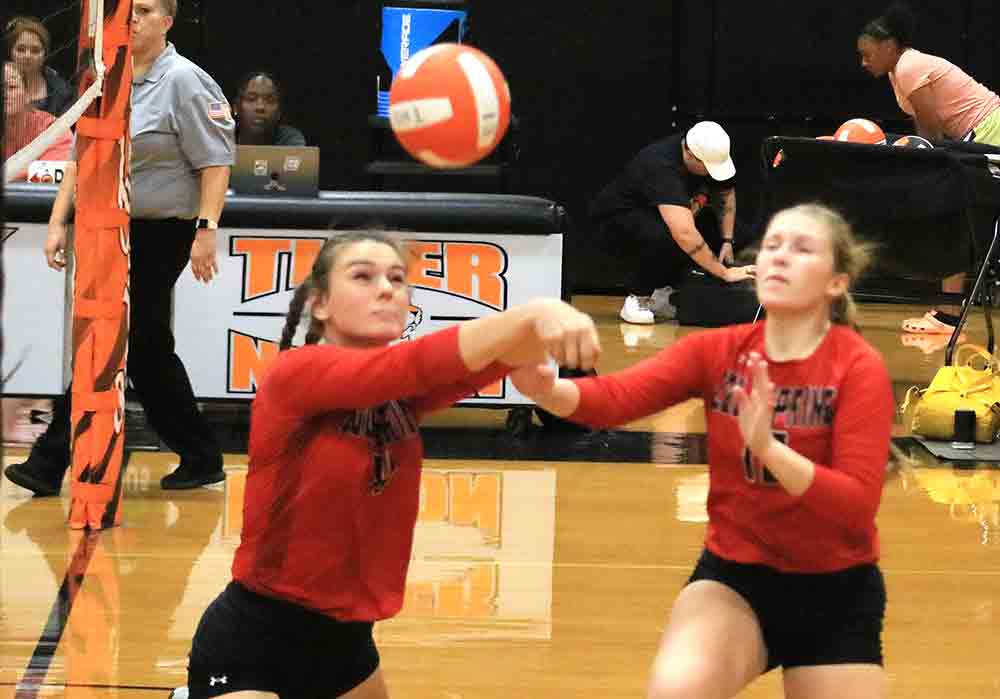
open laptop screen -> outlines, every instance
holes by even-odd
[[[242,145],[237,147],[236,163],[232,172],[230,186],[236,193],[269,196],[317,197],[319,192],[319,147]]]

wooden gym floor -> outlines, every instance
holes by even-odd
[[[376,626],[377,637],[393,697],[411,699],[607,698],[642,697],[647,673],[669,607],[702,547],[707,483],[700,406],[691,402],[630,425],[600,441],[581,435],[527,436],[531,447],[498,446],[495,437],[505,417],[502,411],[451,410],[431,421],[427,463],[406,604],[399,617]],[[158,489],[158,479],[174,465],[171,454],[135,452],[128,467],[123,527],[86,536],[65,526],[66,497],[38,499],[3,479],[0,491],[0,697],[165,698],[170,688],[183,683],[189,641],[202,610],[228,581],[231,557],[239,537],[246,456],[230,454],[225,486],[171,494]],[[887,483],[879,519],[889,599],[884,643],[891,697],[963,698],[1000,696],[1000,472],[987,463],[952,467],[904,440],[917,462]],[[885,354],[899,399],[910,385],[927,383],[943,360],[943,349],[906,343],[898,330],[901,319],[924,308],[867,304],[861,308],[865,336]],[[579,297],[575,302],[598,319],[605,349],[601,372],[609,372],[657,352],[691,329],[664,323],[653,327],[619,326],[617,298]],[[780,672],[772,672],[749,687],[741,697],[780,697]],[[974,318],[967,339],[983,342],[983,319]],[[24,458],[24,450],[7,451],[7,464]]]

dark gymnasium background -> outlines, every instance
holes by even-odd
[[[874,80],[861,70],[854,46],[859,29],[889,4],[855,0],[822,3],[780,0],[611,0],[514,2],[469,0],[469,42],[491,55],[509,79],[519,128],[515,136],[520,153],[510,191],[552,198],[566,207],[575,223],[567,261],[574,291],[612,291],[621,287],[621,272],[588,243],[587,203],[640,146],[705,117],[722,122],[733,138],[738,174],[739,217],[753,220],[760,206],[760,139],[770,135],[817,135],[832,132],[848,117],[877,119],[887,131],[909,132],[886,79]],[[231,97],[239,76],[254,67],[274,70],[287,87],[286,121],[304,130],[311,145],[322,148],[321,180],[323,189],[363,190],[372,187],[363,167],[372,157],[372,132],[367,118],[374,113],[381,6],[380,0],[180,0],[180,17],[170,37],[180,51],[210,72]],[[996,34],[1000,21],[998,0],[910,0],[918,19],[916,48],[948,58],[995,91],[1000,91],[1000,64]],[[45,18],[56,36],[71,36],[77,21],[66,0],[6,0],[2,18],[21,12]],[[489,191],[491,181],[433,176],[404,185],[414,190]],[[71,74],[75,55],[68,49],[51,60],[64,75]]]

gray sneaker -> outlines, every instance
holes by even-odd
[[[188,699],[189,695],[189,691],[187,686],[183,686],[174,689],[170,694],[168,699]]]
[[[648,297],[639,297],[635,295],[628,295],[619,314],[620,318],[628,323],[646,325],[655,323],[654,315],[650,308],[650,301]]]
[[[650,309],[656,318],[666,320],[672,320],[676,318],[677,314],[677,310],[676,306],[670,303],[670,298],[675,291],[671,286],[666,286],[661,288],[655,289],[650,299]]]

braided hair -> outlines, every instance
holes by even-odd
[[[324,298],[329,287],[329,277],[341,251],[346,247],[355,243],[372,242],[383,244],[393,248],[407,268],[410,254],[402,241],[381,230],[366,229],[336,233],[324,242],[313,264],[309,275],[296,289],[291,300],[279,344],[279,351],[290,349],[304,310],[308,302],[319,302]],[[305,339],[305,344],[317,344],[324,335],[324,325],[310,314],[310,322]]]

